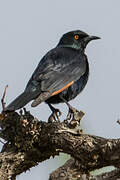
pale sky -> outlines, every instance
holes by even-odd
[[[88,83],[83,92],[74,100],[70,103],[76,108],[82,110],[86,113],[82,123],[83,129],[85,129],[87,133],[110,138],[119,138],[120,127],[116,122],[120,115],[120,101],[119,103],[120,95],[120,49],[119,45],[120,39],[120,0],[103,0],[99,1],[93,0],[89,1],[85,0],[62,0],[58,1],[54,0],[51,1],[47,0],[42,1],[34,0],[22,0],[18,1],[14,0],[8,0],[4,1],[0,0],[0,76],[0,97],[2,96],[3,90],[6,84],[10,85],[7,92],[6,100],[7,104],[10,102],[23,91],[31,75],[41,59],[47,51],[55,47],[62,35],[68,31],[79,29],[86,32],[91,35],[95,35],[101,37],[101,40],[94,41],[89,44],[86,50],[90,66],[90,75]],[[21,175],[16,179],[21,180],[31,180],[34,178],[37,180],[41,179],[43,180],[47,180],[50,172],[58,166],[60,157],[46,161],[24,174]],[[50,111],[47,105],[44,103],[35,108],[31,108],[30,103],[26,107],[36,117],[41,120],[47,121]],[[62,112],[67,113],[66,105],[61,104],[55,107],[60,107]]]

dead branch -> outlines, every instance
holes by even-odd
[[[39,121],[35,118],[28,112],[25,111],[24,114],[19,114],[15,112],[8,113],[4,113],[0,114],[0,125],[1,129],[0,133],[0,137],[4,139],[6,143],[3,147],[2,151],[0,155],[0,179],[2,180],[15,179],[17,175],[22,173],[41,162],[57,155],[61,152],[63,152],[71,155],[74,159],[68,161],[62,168],[62,176],[66,174],[67,179],[71,178],[76,180],[82,178],[85,180],[90,177],[90,171],[101,168],[107,166],[111,166],[119,167],[120,163],[120,139],[108,139],[92,135],[83,134],[77,129],[72,129],[69,125],[65,123],[55,122],[50,123]],[[57,180],[61,179],[61,168],[56,171]],[[54,180],[54,173],[50,175],[50,180]],[[116,172],[114,177],[118,175],[116,175],[118,171],[114,171]],[[93,178],[98,178],[97,176]]]
[[[86,174],[82,173],[81,175],[80,171],[81,173],[81,169],[79,169],[80,166],[79,161],[76,160],[72,158],[71,159],[67,161],[64,165],[57,169],[53,172],[50,175],[50,176],[49,180],[58,180],[56,179],[63,180],[119,180],[120,178],[120,169],[116,169],[110,172],[103,173],[99,175],[95,176],[91,175],[90,173]]]

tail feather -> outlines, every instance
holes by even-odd
[[[6,111],[14,111],[23,107],[32,100],[34,99],[34,97],[30,92],[26,91],[24,92],[20,95],[13,101],[3,110]]]

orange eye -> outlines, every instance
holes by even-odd
[[[78,40],[79,39],[79,35],[75,35],[74,38],[74,39]]]

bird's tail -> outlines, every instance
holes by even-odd
[[[27,91],[25,91],[20,95],[13,101],[3,110],[6,111],[14,111],[23,107],[32,100],[34,99],[33,95],[29,92]]]

